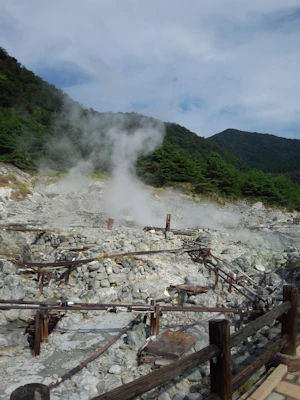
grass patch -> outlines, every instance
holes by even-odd
[[[17,182],[18,179],[15,173],[9,172],[11,173],[9,173],[5,175],[1,175],[0,178],[0,187],[7,187],[16,182]]]
[[[110,174],[107,172],[98,170],[94,172],[93,171],[92,178],[94,180],[108,180],[110,178]]]
[[[253,386],[253,381],[251,380],[246,381],[241,387],[240,385],[240,388],[238,390],[239,395],[241,396],[249,391]]]
[[[151,190],[152,190],[153,194],[158,196],[162,196],[166,194],[167,192],[168,191],[164,188],[160,187],[154,187],[154,188],[150,186],[147,186],[145,187]]]
[[[30,186],[30,183],[23,179],[18,177],[15,173],[10,172],[9,174],[3,175],[0,176],[0,187],[10,187],[12,190],[11,197],[13,200],[20,201],[25,199],[28,195],[32,193]]]
[[[43,177],[60,177],[58,176],[62,173],[60,171],[51,169],[43,169],[39,171],[39,175]]]
[[[186,182],[176,182],[174,183],[172,182],[168,185],[165,186],[169,186],[176,190],[176,189],[179,190],[188,195],[192,195],[194,192],[194,188],[192,183]]]

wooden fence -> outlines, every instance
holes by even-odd
[[[210,360],[210,385],[211,393],[209,400],[221,399],[222,400],[228,400],[232,399],[233,392],[246,382],[251,376],[274,357],[276,353],[280,352],[288,356],[295,356],[296,352],[297,332],[297,309],[298,291],[296,287],[289,285],[285,285],[283,292],[283,303],[231,335],[230,334],[230,322],[227,320],[213,320],[209,321],[209,325],[210,345],[169,365],[154,371],[147,375],[115,389],[94,398],[93,400],[121,400],[131,399],[148,391],[164,384],[187,371],[204,363]],[[269,343],[263,354],[256,358],[254,362],[236,375],[232,377],[231,366],[231,355],[230,350],[244,341],[250,336],[253,336],[258,330],[271,323],[281,316],[282,325],[281,336],[278,340]]]

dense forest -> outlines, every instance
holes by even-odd
[[[4,49],[0,47],[0,161],[8,162],[28,171],[37,171],[41,161],[46,159],[51,168],[58,172],[67,171],[81,160],[93,159],[93,168],[110,172],[111,167],[110,144],[104,132],[108,132],[111,125],[122,121],[122,129],[127,135],[142,127],[146,120],[153,125],[161,123],[156,120],[133,113],[100,113],[91,109],[87,110],[73,100],[61,90],[46,82],[23,66]],[[286,170],[269,170],[257,164],[251,165],[242,155],[211,140],[205,139],[177,124],[165,123],[166,134],[161,146],[149,155],[138,157],[136,165],[136,173],[144,181],[155,186],[177,186],[188,185],[190,191],[208,196],[216,196],[228,199],[246,198],[250,200],[260,200],[268,204],[300,210],[300,186],[280,173]],[[95,141],[99,144],[102,151],[95,152]],[[295,157],[295,170],[299,169],[300,164]],[[85,139],[93,136],[93,142]]]
[[[282,173],[290,177],[295,181],[300,183],[300,140],[283,138],[268,134],[264,134],[253,132],[247,132],[234,129],[227,129],[207,139],[210,143],[214,143],[244,161],[247,166],[261,170],[265,172],[278,173]]]

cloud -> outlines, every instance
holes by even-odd
[[[298,0],[275,1],[271,0],[246,2],[238,0],[208,2],[193,0],[184,3],[180,0],[151,1],[123,0],[100,1],[90,0],[62,0],[58,3],[33,0],[8,2],[0,1],[0,27],[1,45],[24,65],[37,73],[41,71],[54,83],[62,87],[69,95],[82,104],[99,111],[128,112],[134,111],[166,121],[179,123],[201,136],[208,136],[230,127],[252,131],[265,132],[294,138],[299,132],[299,106],[298,95],[300,88],[298,73],[300,66],[299,31],[300,11]]]
[[[61,61],[56,64],[41,66],[35,70],[35,73],[41,77],[45,80],[55,85],[56,87],[61,88],[61,87],[66,88],[74,86],[77,86],[88,83],[92,83],[94,80],[93,76],[89,74],[83,69],[79,66],[71,62],[65,62]]]
[[[266,15],[263,20],[263,25],[268,27],[272,30],[280,30],[287,33],[294,30],[300,30],[300,6],[296,7],[288,8],[284,10],[276,11]]]

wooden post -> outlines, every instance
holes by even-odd
[[[290,339],[289,343],[281,351],[281,353],[292,356],[296,355],[296,349],[297,327],[297,309],[298,295],[298,291],[296,287],[292,285],[284,285],[283,292],[283,302],[289,301],[291,303],[291,307],[286,314],[282,314],[282,335],[287,334],[289,335]]]
[[[108,225],[107,224],[107,229],[112,230],[113,225],[114,221],[114,219],[113,218],[109,218]]]
[[[44,343],[48,343],[48,317],[47,312],[44,312],[40,314],[41,318],[41,342]]]
[[[214,290],[217,290],[219,278],[219,270],[217,267],[215,270],[215,283]]]
[[[211,244],[209,243],[207,244],[206,253],[206,259],[207,261],[211,261]]]
[[[34,354],[35,356],[40,355],[40,351],[41,333],[41,326],[40,313],[41,312],[37,311],[35,317],[35,321],[34,340]]]
[[[161,305],[157,304],[155,306],[155,311],[156,325],[156,329],[155,334],[156,336],[159,335],[160,323],[160,306]]]
[[[38,383],[31,383],[20,387],[16,389],[11,393],[10,400],[33,400],[37,399],[42,400],[50,400],[50,390],[48,386]]]
[[[242,310],[240,313],[239,323],[238,326],[238,330],[242,328],[243,326],[243,324],[244,314]]]
[[[68,283],[71,271],[71,266],[72,268],[71,264],[69,267],[68,265],[68,271],[67,271],[65,279],[65,283]]]
[[[222,320],[213,320],[209,321],[209,326],[210,344],[217,345],[220,349],[220,356],[213,358],[210,362],[210,381],[211,392],[217,394],[223,400],[232,400],[232,383],[231,360],[231,355],[230,350],[231,346],[230,341],[230,322],[224,319]]]
[[[155,300],[151,300],[150,305],[153,306],[154,311],[154,313],[152,312],[150,318],[150,332],[151,336],[156,336],[157,327],[156,310]]]
[[[37,281],[39,285],[40,283],[41,273],[39,272],[37,272]]]
[[[43,292],[43,289],[45,276],[45,272],[44,271],[41,273],[40,282],[40,294],[44,293]]]
[[[171,214],[167,214],[166,221],[165,235],[165,239],[167,239],[167,232],[171,231],[170,230]]]
[[[171,214],[167,214],[166,221],[166,231],[170,231]]]
[[[230,282],[229,285],[228,292],[231,293],[232,291],[232,286],[235,276],[235,274],[234,273],[230,273],[229,276],[230,276],[229,281]]]

